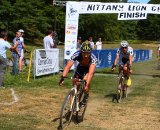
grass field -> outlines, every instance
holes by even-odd
[[[78,124],[72,122],[66,130],[118,130],[158,130],[160,127],[160,70],[157,69],[157,60],[155,54],[156,48],[156,44],[141,44],[139,45],[135,44],[131,45],[136,49],[142,48],[145,49],[151,49],[154,51],[153,60],[133,64],[132,85],[129,92],[128,97],[118,104],[112,102],[112,97],[116,91],[117,81],[116,72],[113,74],[111,74],[110,69],[106,69],[98,70],[93,79],[92,86],[91,84],[90,98],[85,116],[84,121]],[[31,76],[30,82],[27,82],[27,68],[23,73],[17,76],[10,75],[9,70],[5,76],[5,88],[0,88],[0,130],[57,130],[59,122],[59,115],[61,106],[64,98],[67,92],[71,87],[71,81],[66,79],[64,87],[59,87],[58,84],[60,74],[53,75],[40,77],[35,80]],[[107,44],[104,48],[114,48],[119,45],[113,45]],[[68,74],[72,76],[72,73]]]

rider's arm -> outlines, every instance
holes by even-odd
[[[132,66],[133,56],[134,55],[129,55],[129,60],[130,66]]]
[[[94,74],[96,68],[96,64],[91,64],[89,68],[88,77],[87,75],[86,83],[86,87],[89,88],[90,84],[91,81]]]
[[[119,54],[117,52],[116,57],[114,63],[115,67],[116,66],[119,59]]]
[[[62,74],[62,77],[66,77],[66,76],[68,73],[70,69],[74,63],[74,61],[70,60],[66,63],[68,64],[66,65]]]

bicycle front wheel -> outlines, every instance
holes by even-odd
[[[84,117],[87,106],[88,100],[89,98],[89,94],[87,99],[84,98],[86,98],[85,96],[85,92],[82,90],[79,95],[79,108],[80,110],[76,112],[76,117],[78,122],[83,122]],[[83,103],[84,101],[85,100],[85,104]]]
[[[69,125],[71,121],[73,113],[74,113],[75,107],[75,99],[74,94],[75,96],[75,91],[74,90],[70,90],[66,96],[62,105],[62,106],[60,114],[60,127],[63,128]]]

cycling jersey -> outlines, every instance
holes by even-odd
[[[97,59],[95,55],[91,53],[90,57],[89,55],[89,60],[84,60],[82,54],[82,52],[80,51],[75,52],[71,57],[71,60],[74,61],[78,61],[79,62],[77,67],[75,73],[74,77],[76,78],[83,79],[84,75],[87,73],[88,73],[90,65],[92,64],[96,64],[97,63]]]
[[[23,43],[24,45],[23,41],[24,41],[22,37],[17,38],[16,36],[13,41],[13,42],[15,46],[16,42],[18,42],[18,46],[17,47],[19,56],[23,58],[24,57],[23,50]],[[13,51],[13,54],[15,54],[17,53]]]
[[[129,64],[129,56],[132,55],[133,55],[133,48],[132,47],[128,47],[127,53],[123,53],[122,48],[119,48],[117,51],[117,55],[119,55],[119,65]]]

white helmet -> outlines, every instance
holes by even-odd
[[[18,32],[24,33],[24,30],[23,29],[19,29]]]
[[[121,41],[120,46],[121,47],[128,47],[128,42],[126,41]]]

